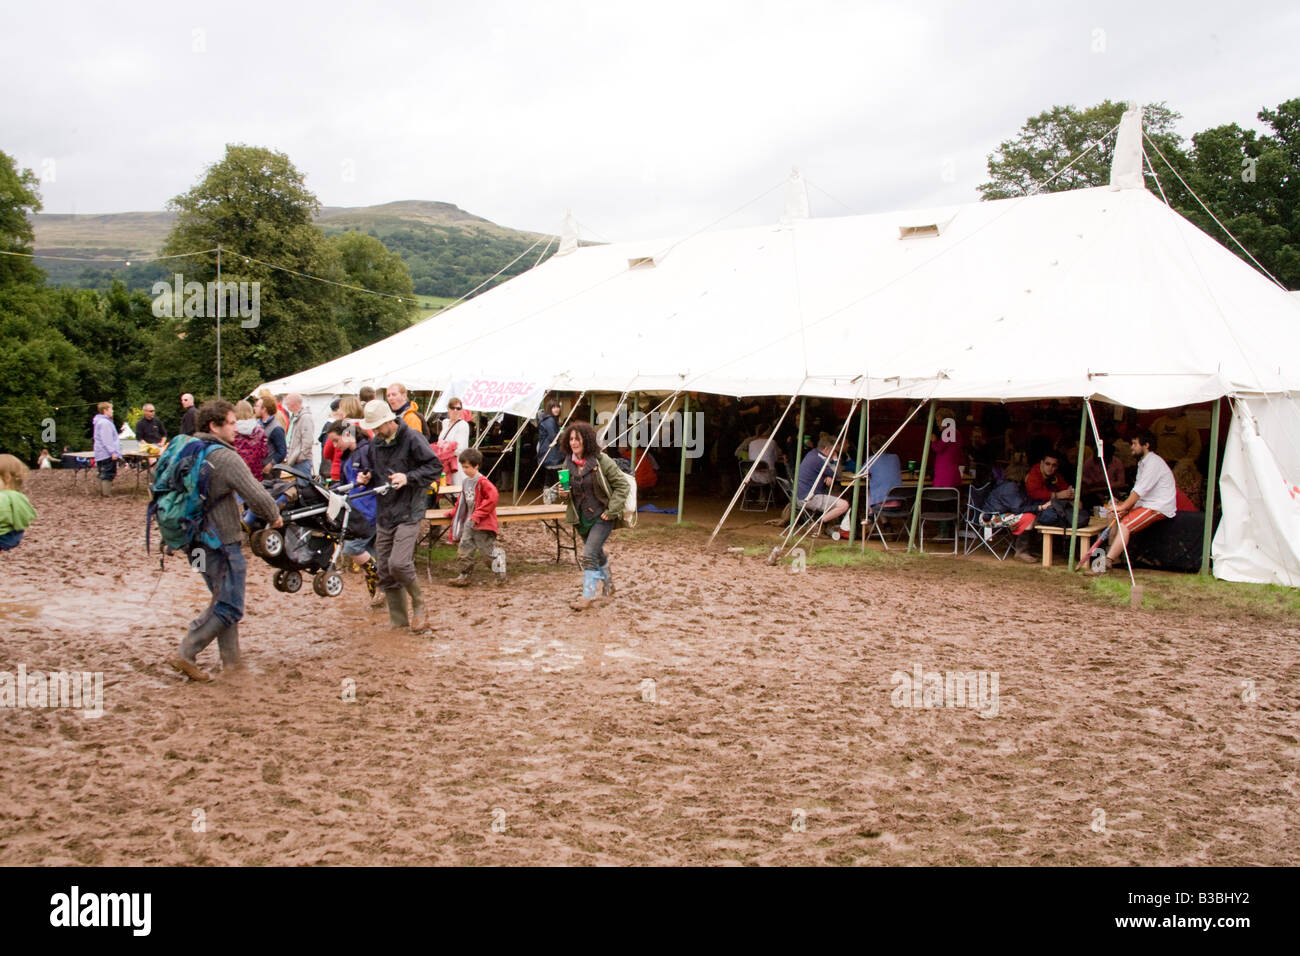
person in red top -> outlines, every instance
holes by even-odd
[[[497,543],[498,524],[496,511],[499,494],[490,480],[479,472],[482,461],[482,453],[473,447],[461,451],[458,457],[462,475],[461,491],[450,529],[449,540],[458,543],[457,577],[447,580],[449,586],[464,587],[469,585],[471,573],[480,554],[494,570],[497,585],[503,584],[506,578],[504,553]]]
[[[1038,525],[1064,526],[1069,524],[1072,508],[1067,507],[1074,497],[1075,491],[1059,473],[1061,457],[1057,452],[1053,451],[1045,454],[1040,462],[1031,469],[1025,479],[1026,496],[1037,502],[1046,502],[1050,505],[1040,513],[1037,520]]]

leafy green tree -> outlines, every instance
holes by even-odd
[[[19,169],[14,159],[0,150],[0,252],[31,253],[34,240],[34,230],[28,217],[41,210],[42,205],[38,190],[39,181],[31,169]],[[39,285],[44,281],[44,273],[27,256],[0,255],[0,286],[16,283]]]
[[[41,447],[49,447],[56,455],[63,445],[81,445],[87,433],[82,413],[86,409],[69,407],[78,402],[77,351],[55,327],[56,300],[52,291],[25,283],[11,282],[0,285],[0,450],[15,455],[32,464]]]
[[[1100,140],[1119,122],[1126,107],[1124,103],[1106,100],[1083,111],[1071,105],[1055,106],[1028,120],[1015,138],[1004,141],[988,158],[989,181],[977,187],[982,199],[991,200],[1027,195],[1032,191],[1054,192],[1108,184],[1116,136],[1109,136],[1073,166],[1068,165],[1091,144]],[[1173,124],[1182,117],[1161,102],[1144,106],[1144,129],[1171,161],[1182,157],[1181,139],[1173,130]],[[1154,191],[1155,185],[1147,173],[1149,185]]]
[[[341,323],[352,349],[358,349],[409,327],[417,312],[410,270],[399,254],[389,251],[378,238],[355,231],[346,231],[329,237],[329,245],[337,255],[348,284],[387,295],[372,295],[348,289],[342,291]]]
[[[1300,168],[1300,98],[1282,103],[1276,110],[1262,109],[1257,115],[1273,132],[1261,135],[1231,123],[1196,133],[1183,163],[1170,158],[1187,184],[1216,217],[1262,265],[1289,289],[1300,289],[1300,182],[1295,171]],[[1169,200],[1178,211],[1240,256],[1247,258],[1199,203],[1157,157],[1152,157]]]
[[[247,394],[261,382],[313,366],[346,353],[349,342],[337,318],[342,299],[339,288],[285,270],[341,281],[345,279],[337,254],[312,220],[321,204],[306,187],[304,178],[283,153],[242,145],[228,145],[223,160],[209,167],[201,183],[168,203],[179,214],[162,251],[173,256],[222,246],[222,282],[260,282],[260,313],[256,326],[232,316],[221,322],[222,393],[227,396]],[[185,367],[192,373],[187,389],[198,395],[216,393],[216,318],[205,315],[185,317],[180,330]],[[216,279],[216,251],[201,251],[185,260],[184,280],[205,283]]]

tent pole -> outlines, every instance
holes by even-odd
[[[637,415],[639,411],[639,392],[632,392],[628,418],[628,437],[630,453],[630,460],[635,480],[636,466],[637,434]]]
[[[596,426],[596,418],[597,416],[595,394],[593,390],[589,398],[590,414],[590,423],[594,429]]]
[[[850,512],[850,527],[849,542],[850,546],[854,543],[856,530],[858,523],[857,519],[861,481],[861,477],[856,474],[861,471],[862,463],[870,457],[864,454],[866,435],[866,409],[867,405],[865,401],[860,408],[860,419],[858,432],[857,453],[852,501]]]
[[[686,452],[690,444],[688,437],[691,425],[690,406],[690,395],[688,391],[684,396],[683,409],[683,420],[681,432],[682,445],[680,457],[678,506],[677,510],[676,523],[681,524],[683,519],[684,501],[684,493],[687,461]]]
[[[1205,503],[1205,517],[1200,575],[1210,574],[1210,555],[1212,536],[1213,514],[1215,505],[1219,442],[1220,419],[1222,398],[1214,400],[1211,421],[1210,456],[1208,466],[1207,491]]]
[[[1086,427],[1088,419],[1087,406],[1087,401],[1086,397],[1081,407],[1081,417],[1077,450],[1076,480],[1074,486],[1073,515],[1070,528],[1078,528],[1080,504],[1080,491],[1082,483],[1084,460],[1084,450],[1086,438]],[[1070,533],[1068,551],[1067,568],[1074,571],[1075,557],[1078,540],[1077,535]],[[1051,547],[1052,543],[1043,535],[1043,548]],[[1098,449],[1098,461],[1102,462],[1101,449]]]
[[[521,435],[516,437],[513,483],[512,482],[513,493],[512,500],[514,504],[518,504],[519,496],[519,490],[521,458],[522,441],[520,441]],[[521,434],[523,427],[521,423]]]
[[[925,478],[927,472],[931,438],[933,430],[936,410],[935,402],[931,398],[928,416],[928,420],[923,440],[922,456],[909,536],[908,553],[912,551],[919,524],[922,498]]]
[[[801,462],[806,413],[806,396],[801,397],[800,410],[796,448],[794,477],[790,514],[790,527],[791,533],[795,527],[798,510],[798,478]]]

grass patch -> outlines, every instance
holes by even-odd
[[[919,552],[909,556],[904,552],[886,552],[868,548],[864,551],[857,548],[846,549],[830,547],[817,550],[807,556],[807,565],[812,567],[897,566],[912,557],[918,557]]]
[[[1300,590],[1267,584],[1253,584],[1222,581],[1210,576],[1166,573],[1153,574],[1138,571],[1137,581],[1143,588],[1143,608],[1148,610],[1175,609],[1197,615],[1221,617],[1226,614],[1240,614],[1259,618],[1300,620]],[[1130,585],[1127,577],[1114,574],[1110,577],[1093,578],[1089,583],[1088,594],[1108,604],[1129,605]]]

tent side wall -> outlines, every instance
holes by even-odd
[[[1213,574],[1222,580],[1300,586],[1300,479],[1300,399],[1271,397],[1236,400],[1220,477],[1223,516],[1213,542]]]

